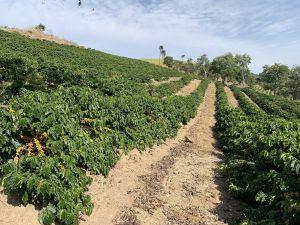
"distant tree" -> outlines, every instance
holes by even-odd
[[[44,24],[39,24],[34,27],[36,30],[42,31],[45,31],[46,27]]]
[[[162,55],[162,59],[163,61],[166,56],[166,52],[163,48],[161,55]]]
[[[196,68],[192,58],[188,58],[187,62],[182,62],[182,64],[180,70],[186,73],[194,73],[196,72]]]
[[[164,52],[164,48],[161,44],[159,47],[159,65],[161,65],[161,62],[162,56]]]
[[[187,63],[192,63],[193,61],[193,59],[192,58],[188,58]]]
[[[173,67],[174,63],[174,61],[173,57],[169,56],[166,56],[164,59],[164,64],[169,67],[171,67],[169,68]]]
[[[235,58],[231,53],[227,53],[227,54],[217,57],[212,61],[210,68],[210,72],[214,74],[212,75],[216,77],[221,77],[223,83],[225,83],[229,80],[233,81],[236,79],[236,75],[238,71],[239,68],[238,67]]]
[[[237,54],[235,57],[236,62],[239,70],[237,74],[236,80],[238,80],[241,84],[242,82],[242,86],[245,86],[246,82],[246,78],[250,75],[250,70],[248,66],[251,62],[251,57],[249,55],[245,54],[241,55]]]
[[[246,84],[250,86],[252,86],[256,84],[257,82],[256,78],[257,78],[258,75],[251,72],[250,73],[246,78]]]
[[[300,66],[294,66],[291,70],[291,71],[286,87],[287,85],[287,94],[289,94],[295,100],[300,100]]]
[[[182,61],[185,57],[185,54],[182,54],[181,57]]]
[[[282,90],[285,86],[287,80],[290,73],[288,66],[276,63],[274,65],[270,66],[266,65],[263,67],[263,71],[259,74],[260,79],[265,87],[274,91],[274,95],[278,95]]]
[[[184,63],[180,60],[174,60],[173,62],[173,66],[172,67],[177,70],[180,71],[182,71],[182,69],[181,69]]]
[[[204,72],[204,77],[207,77],[207,74],[209,70],[210,66],[210,62],[206,54],[203,54],[203,55],[197,58],[196,66],[199,73],[199,74],[203,74]]]

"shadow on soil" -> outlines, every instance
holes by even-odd
[[[214,152],[214,155],[220,159],[220,161],[217,168],[213,170],[214,174],[214,183],[216,184],[221,196],[220,195],[220,199],[221,203],[215,208],[214,213],[219,216],[218,217],[218,218],[226,223],[230,223],[241,218],[241,211],[243,207],[244,209],[245,204],[232,196],[230,194],[228,191],[227,186],[226,184],[227,180],[226,174],[222,171],[220,167],[225,158],[224,154],[221,153],[222,149],[220,144],[217,138],[215,128],[213,128],[213,130],[214,138],[218,141],[214,144],[214,148],[219,150],[218,152]]]

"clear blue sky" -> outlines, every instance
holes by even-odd
[[[82,7],[77,7],[77,0],[0,0],[0,25],[6,25],[14,27],[25,28],[41,23],[45,24],[48,32],[76,42],[82,45],[115,54],[137,58],[158,57],[158,48],[160,44],[164,45],[168,55],[172,55],[176,58],[183,54],[193,58],[205,53],[211,58],[227,52],[250,54],[253,60],[251,67],[254,72],[259,72],[263,65],[278,62],[291,66],[300,64],[300,0],[253,0],[249,1],[243,0],[82,0]]]

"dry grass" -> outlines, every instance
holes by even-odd
[[[79,46],[75,43],[58,37],[44,32],[36,29],[21,29],[17,28],[1,27],[0,25],[0,29],[10,32],[11,32],[27,36],[33,39],[45,40],[53,42],[60,44],[68,45]]]
[[[160,66],[164,67],[168,67],[167,66],[163,64],[162,59],[160,62],[158,58],[147,58],[145,59],[140,59],[143,61],[149,62],[149,63]]]

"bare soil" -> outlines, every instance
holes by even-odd
[[[215,122],[215,87],[212,83],[208,89],[203,103],[199,108],[197,116],[180,129],[176,138],[168,140],[162,145],[147,150],[141,155],[136,149],[128,155],[123,157],[116,167],[112,171],[107,179],[100,176],[94,176],[94,181],[89,190],[95,203],[94,213],[89,217],[84,217],[80,224],[87,224],[91,225],[102,224],[128,225],[169,224],[187,225],[194,224],[224,224],[231,219],[239,216],[239,210],[240,203],[230,197],[227,193],[225,187],[225,178],[218,168],[218,164],[222,161],[223,155],[218,149],[216,141],[213,135],[213,129]]]
[[[40,225],[38,221],[38,215],[39,211],[35,209],[36,208],[32,205],[22,206],[19,202],[14,199],[9,197],[3,193],[3,189],[1,187],[0,190],[0,224],[7,225]]]
[[[175,94],[178,96],[185,96],[190,94],[196,90],[201,82],[201,80],[194,79],[196,80],[193,80],[188,84],[185,86],[180,90],[178,90],[180,91]]]
[[[171,77],[167,80],[161,81],[157,81],[153,79],[151,80],[151,84],[155,85],[156,86],[157,86],[168,83],[175,81],[177,81],[183,78],[181,77]]]
[[[233,93],[229,87],[225,86],[224,89],[228,99],[229,104],[233,107],[238,107],[239,105],[239,104]]]

